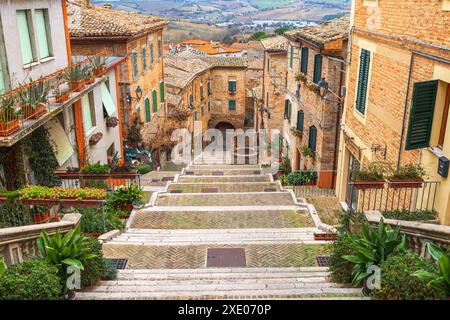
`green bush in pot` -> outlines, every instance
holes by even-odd
[[[352,239],[348,232],[344,232],[338,236],[335,242],[331,246],[331,252],[329,262],[329,267],[333,281],[339,283],[351,283],[353,278],[352,273],[354,264],[351,262],[343,258],[343,256],[353,254],[355,249],[354,248]]]
[[[107,205],[112,208],[117,209],[121,206],[126,205],[132,205],[134,202],[143,200],[144,193],[140,187],[135,184],[131,184],[128,186],[120,186],[116,189],[115,189],[113,193],[108,196],[107,201]]]

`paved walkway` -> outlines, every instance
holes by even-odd
[[[145,208],[132,214],[124,232],[103,245],[103,253],[107,258],[128,259],[127,269],[119,271],[118,281],[105,281],[79,294],[78,299],[172,299],[283,298],[304,299],[317,298],[326,299],[359,298],[359,290],[342,287],[327,280],[327,268],[318,268],[316,256],[329,256],[328,242],[314,240],[313,234],[320,231],[317,226],[317,216],[313,219],[306,204],[298,202],[293,192],[285,190],[256,165],[223,165],[215,163],[224,155],[205,156],[177,174],[172,172],[173,182],[157,182],[150,179],[167,179],[166,172],[152,177],[148,176],[147,188],[151,188],[153,184],[158,184],[163,189],[156,189]],[[210,268],[217,263],[225,268]],[[239,265],[233,268],[225,267],[233,265],[237,260]],[[237,249],[226,255],[226,249]]]

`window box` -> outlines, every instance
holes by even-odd
[[[10,135],[18,130],[19,130],[19,120],[17,119],[13,119],[11,120],[6,122],[0,120],[0,136],[5,137]]]
[[[412,180],[407,180],[393,179],[388,180],[393,183],[388,186],[393,189],[410,188],[422,188],[423,184],[424,181],[422,179]]]
[[[85,80],[83,79],[79,80],[74,80],[70,81],[70,90],[76,92],[80,92],[83,88],[84,90],[85,84]]]
[[[64,103],[64,102],[69,100],[70,96],[70,94],[68,93],[63,93],[56,95],[55,100],[56,103]]]
[[[92,72],[93,72],[93,73],[96,77],[100,77],[104,75],[106,71],[106,68],[104,67],[97,67],[99,68],[94,68]]]
[[[384,187],[385,180],[375,180],[371,181],[361,180],[354,180],[353,183],[354,183],[353,186],[354,189],[362,190],[369,189],[383,189]]]
[[[23,105],[21,106],[24,119],[28,120],[29,119],[37,119],[47,112],[47,108],[45,104],[41,103],[39,103],[34,107],[31,105]]]
[[[325,232],[321,233],[314,233],[314,240],[319,241],[335,241],[337,237],[337,233],[329,232]]]

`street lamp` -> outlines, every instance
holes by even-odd
[[[319,90],[319,94],[321,98],[323,98],[327,95],[329,87],[329,86],[326,80],[325,81],[325,77],[323,77],[318,83]]]
[[[142,88],[138,85],[135,91],[135,93],[136,97],[132,97],[131,94],[130,90],[130,86],[127,86],[126,88],[126,92],[127,102],[130,103],[134,101],[139,101],[142,97],[143,92]]]

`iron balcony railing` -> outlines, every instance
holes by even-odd
[[[129,173],[125,172],[121,172],[101,174],[86,174],[78,172],[56,172],[56,174],[61,180],[61,186],[66,189],[81,188],[89,187],[94,188],[108,189],[112,190],[119,186],[125,186],[127,187],[133,184],[140,187],[141,181],[140,174],[133,172]]]
[[[346,201],[350,212],[362,212],[370,210],[385,211],[392,211],[399,210],[411,212],[420,210],[433,211],[435,210],[436,197],[440,182],[438,181],[420,181],[416,182],[402,181],[362,182],[350,181],[348,184],[347,197]]]

